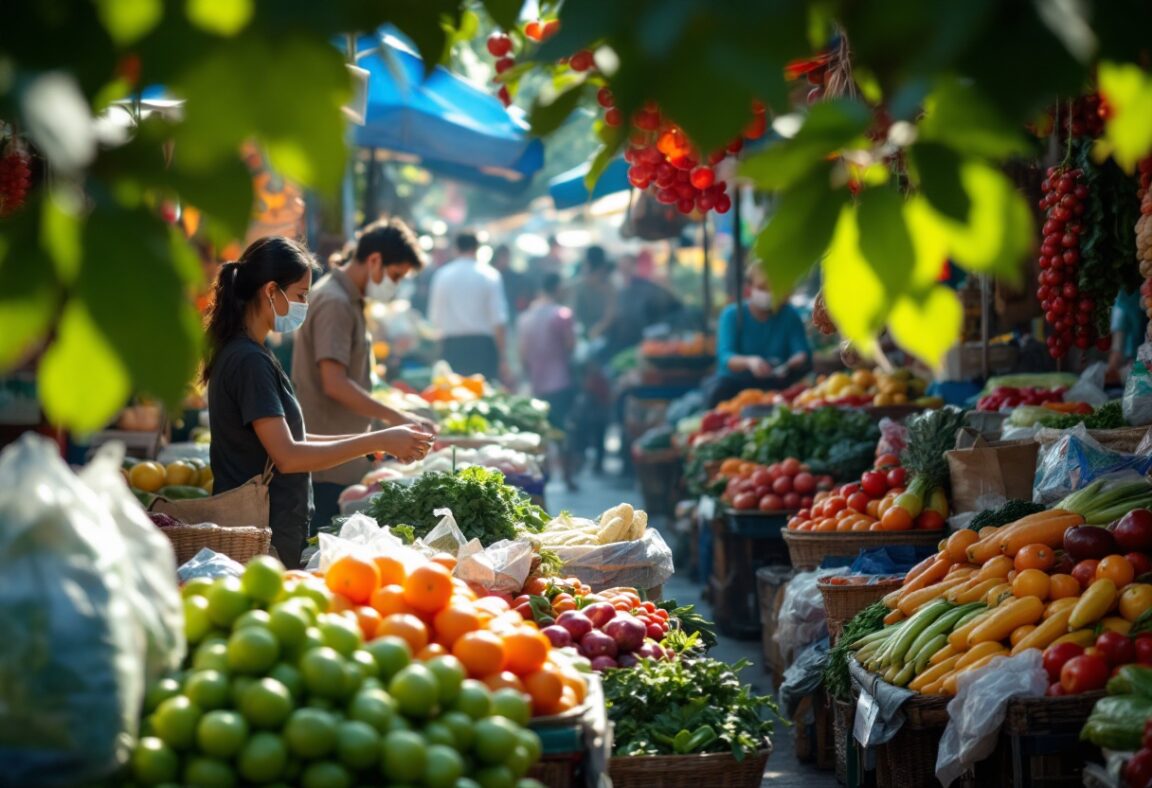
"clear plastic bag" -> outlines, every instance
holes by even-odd
[[[434,509],[433,514],[441,518],[438,524],[422,538],[417,540],[415,544],[416,547],[430,553],[445,552],[456,556],[467,541],[455,520],[454,516],[451,510],[447,508]]]
[[[822,596],[817,586],[818,577],[847,573],[850,567],[841,566],[798,573],[788,583],[778,616],[777,629],[773,636],[785,663],[791,663],[795,654],[826,635],[826,613]]]
[[[162,671],[178,664],[184,653],[172,547],[141,510],[127,501],[116,448],[105,451],[80,480],[59,457],[55,443],[29,433],[0,454],[0,639],[0,781],[12,785],[83,785],[100,780],[126,762],[132,748],[146,685]]]
[[[619,586],[633,587],[642,590],[652,589],[665,583],[674,573],[673,556],[670,548],[656,529],[647,528],[641,539],[597,546],[558,547],[555,551],[564,562],[566,572],[578,577],[585,583],[595,588],[609,588]]]
[[[1043,695],[1048,685],[1047,676],[1042,664],[1042,651],[1029,649],[1016,656],[994,659],[984,667],[962,673],[957,682],[957,694],[948,704],[949,721],[939,745],[936,767],[936,776],[944,786],[950,785],[974,764],[991,754],[995,748],[1008,703],[1014,697]]]
[[[212,579],[229,576],[238,578],[242,576],[244,569],[243,565],[226,555],[204,547],[177,569],[177,574],[181,583],[186,583],[192,579],[201,577]]]
[[[1079,380],[1064,393],[1064,402],[1082,402],[1097,407],[1105,404],[1110,400],[1104,390],[1107,364],[1101,361],[1089,365],[1080,376]]]
[[[460,548],[455,575],[473,585],[494,593],[518,594],[531,570],[534,552],[530,543],[519,541],[501,540],[485,548],[477,538]]]
[[[1152,424],[1152,344],[1146,342],[1139,347],[1136,360],[1133,364],[1125,385],[1122,401],[1122,411],[1127,424],[1135,426]]]
[[[361,513],[355,513],[342,524],[339,535],[334,535],[323,532],[319,533],[319,550],[311,556],[305,568],[309,571],[319,570],[324,571],[335,561],[344,555],[355,554],[370,556],[385,554],[394,555],[406,563],[415,562],[419,559],[419,553],[406,545],[386,527],[379,526],[375,520]]]
[[[908,432],[907,427],[902,423],[886,417],[879,422],[880,437],[876,450],[877,456],[889,453],[899,456],[907,446]]]
[[[1054,502],[1100,478],[1138,477],[1147,475],[1152,468],[1152,456],[1127,454],[1108,450],[1090,436],[1081,423],[1068,431],[1059,440],[1041,447],[1038,457],[1033,494],[1035,502],[1047,504]]]

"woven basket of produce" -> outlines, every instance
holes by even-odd
[[[904,578],[899,576],[850,575],[818,577],[817,586],[823,597],[827,620],[827,625],[832,643],[835,643],[843,626],[859,612],[869,605],[879,600],[888,593],[900,587]]]
[[[767,743],[765,748],[738,761],[731,753],[713,753],[677,756],[618,756],[610,758],[609,773],[614,788],[737,788],[756,788],[761,785],[766,764],[772,751],[771,743]]]
[[[798,569],[816,569],[826,557],[833,556],[853,559],[860,551],[897,545],[923,546],[934,547],[946,536],[943,530],[912,530],[900,531],[854,532],[850,533],[836,532],[810,532],[783,530],[783,537],[788,549],[792,565]]]

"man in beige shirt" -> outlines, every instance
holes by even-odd
[[[393,410],[371,398],[372,350],[364,314],[364,297],[386,302],[391,299],[400,280],[423,264],[415,234],[401,221],[394,219],[369,225],[360,232],[352,258],[332,270],[310,289],[308,317],[296,336],[292,362],[292,377],[308,433],[331,436],[358,434],[367,431],[374,419],[389,425],[416,424],[434,433],[435,422]],[[370,466],[367,459],[313,474],[314,526],[325,525],[338,513],[338,496],[346,486],[359,482]]]

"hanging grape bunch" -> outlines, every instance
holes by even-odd
[[[0,155],[0,217],[9,216],[23,206],[31,185],[31,155],[24,143],[14,136],[9,138]]]

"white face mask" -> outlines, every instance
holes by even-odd
[[[772,310],[772,296],[769,291],[759,288],[753,288],[750,293],[748,298],[748,302],[752,307],[763,310],[768,311]]]
[[[290,301],[285,292],[281,290],[288,305],[287,315],[281,315],[277,312],[274,298],[270,298],[274,316],[274,330],[279,333],[287,333],[297,330],[302,325],[306,318],[308,307],[307,303]]]
[[[366,296],[375,301],[382,303],[387,303],[395,297],[399,287],[399,283],[394,281],[385,273],[379,282],[373,281],[370,276],[366,288]]]

